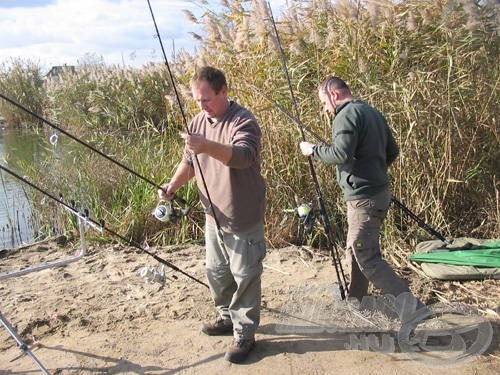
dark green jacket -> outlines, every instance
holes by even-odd
[[[356,99],[344,104],[337,109],[337,113],[332,123],[332,144],[328,146],[315,146],[313,156],[329,164],[336,164],[337,180],[343,191],[345,201],[370,198],[387,188],[389,181],[387,173],[388,166],[394,161],[399,153],[399,149],[385,119],[380,112],[363,101]]]

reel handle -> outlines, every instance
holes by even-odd
[[[192,206],[188,204],[188,202],[184,199],[183,198],[176,195],[174,195],[174,199],[178,204],[179,202],[179,206],[184,206],[180,208],[182,216],[188,216],[192,208]]]

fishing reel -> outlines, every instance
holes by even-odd
[[[288,209],[283,211],[288,212],[292,212],[297,213],[300,223],[304,228],[307,234],[312,233],[314,225],[315,217],[313,208],[311,203],[303,203],[298,206],[294,209]]]
[[[165,222],[174,222],[178,220],[180,216],[178,214],[173,206],[171,202],[160,202],[156,207],[152,213],[155,218],[160,221]]]
[[[171,201],[160,201],[159,203],[153,211],[152,214],[157,220],[164,222],[175,222],[182,217],[188,215],[190,211],[191,207],[189,206],[185,208],[175,208]]]
[[[308,234],[312,233],[314,225],[315,217],[313,208],[311,203],[304,203],[300,205],[299,205],[296,210],[300,221],[301,223],[304,227],[307,234]]]

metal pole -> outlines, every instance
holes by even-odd
[[[0,311],[0,321],[4,327],[11,336],[17,343],[20,349],[32,359],[44,374],[49,375],[51,374],[48,371],[36,357],[22,340],[19,336],[15,330],[3,316]]]

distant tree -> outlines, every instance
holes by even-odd
[[[93,52],[92,53],[88,52],[81,57],[81,58],[77,59],[77,65],[82,68],[94,66],[104,66],[105,64],[103,56]]]

